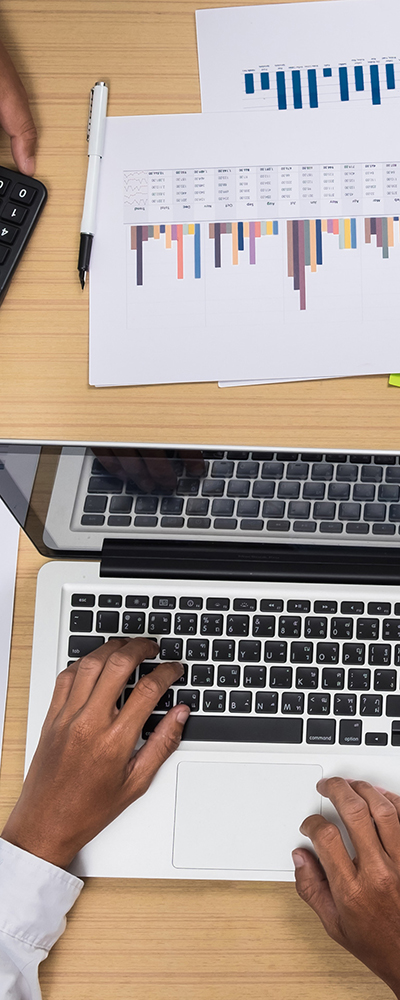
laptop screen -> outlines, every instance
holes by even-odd
[[[260,544],[305,553],[307,546],[347,551],[351,547],[397,551],[400,543],[400,454],[319,452],[315,449],[305,452],[274,448],[262,450],[222,447],[142,445],[52,444],[5,442],[0,442],[0,496],[43,555],[99,557],[106,547],[122,541],[195,542],[206,547],[209,543]]]

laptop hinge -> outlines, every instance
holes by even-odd
[[[103,545],[100,567],[100,577],[227,580],[234,580],[371,584],[379,585],[400,584],[400,550],[381,548],[335,546],[331,547],[325,546],[225,543],[213,542],[106,539]]]

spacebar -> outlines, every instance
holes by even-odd
[[[303,724],[303,718],[290,718],[268,717],[252,718],[226,716],[222,717],[210,716],[197,716],[191,714],[184,728],[182,739],[194,741],[236,742],[257,743],[277,743],[298,744],[302,742]],[[144,740],[148,737],[162,717],[158,715],[151,715],[146,724],[142,733]]]

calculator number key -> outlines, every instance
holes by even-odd
[[[7,203],[1,213],[1,219],[12,222],[16,225],[21,225],[27,215],[27,210],[21,206]]]
[[[19,183],[15,184],[10,196],[11,200],[29,205],[31,205],[35,197],[36,193],[35,188]]]
[[[19,230],[12,226],[3,224],[0,224],[0,243],[10,245],[13,243],[19,231]]]

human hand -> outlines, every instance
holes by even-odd
[[[172,492],[176,487],[179,475],[185,470],[188,476],[200,476],[204,474],[205,464],[201,451],[191,450],[183,450],[179,451],[176,459],[171,458],[163,449],[152,448],[137,449],[136,448],[92,448],[93,452],[104,467],[109,473],[123,480],[132,480],[144,493],[150,493],[159,488]],[[181,471],[177,471],[180,465]]]
[[[23,173],[32,176],[35,170],[35,154],[37,134],[30,110],[26,91],[2,42],[0,42],[0,124],[11,140],[11,150],[14,161],[18,169]]]
[[[320,780],[316,786],[320,794],[330,799],[344,823],[356,853],[353,861],[348,854],[337,826],[319,815],[306,817],[299,831],[311,839],[319,860],[306,850],[297,849],[292,853],[295,864],[301,858],[302,862],[295,872],[297,893],[319,917],[328,935],[362,962],[391,988],[396,996],[400,996],[400,796],[360,780],[345,780],[339,777]]]
[[[147,790],[157,770],[178,746],[190,709],[180,703],[171,709],[158,725],[145,744],[134,754],[134,749],[143,726],[161,697],[182,674],[182,665],[176,662],[159,664],[151,673],[140,678],[125,705],[118,711],[116,703],[131,673],[143,660],[156,656],[159,647],[150,639],[136,638],[130,641],[112,639],[59,674],[37,748],[19,798],[2,832],[5,840],[60,867],[67,867],[81,848]]]

